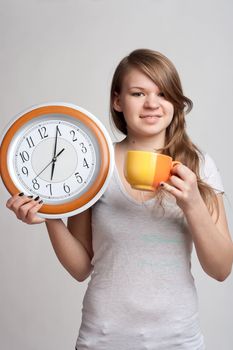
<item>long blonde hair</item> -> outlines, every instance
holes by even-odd
[[[165,141],[165,146],[159,150],[162,153],[170,156],[174,159],[179,160],[196,174],[198,186],[200,193],[211,214],[216,207],[218,217],[219,211],[217,199],[213,188],[211,187],[200,178],[200,162],[203,155],[199,148],[191,141],[186,131],[185,115],[192,110],[193,104],[190,99],[184,96],[180,79],[177,71],[173,64],[169,59],[159,52],[146,49],[139,49],[132,52],[127,56],[121,60],[114,73],[111,86],[110,105],[110,112],[114,123],[117,129],[127,136],[127,125],[123,113],[115,110],[113,105],[115,94],[120,94],[124,77],[133,68],[138,69],[151,79],[163,93],[165,98],[173,104],[174,109],[174,113],[172,121],[166,130]]]

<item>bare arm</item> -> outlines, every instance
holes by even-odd
[[[212,218],[204,202],[198,189],[196,176],[190,169],[183,165],[177,165],[173,171],[173,175],[170,179],[170,184],[164,183],[162,184],[164,189],[174,195],[178,204],[183,211],[190,229],[195,246],[198,258],[203,269],[208,275],[219,281],[223,281],[227,278],[231,271],[233,262],[233,243],[229,231],[224,206],[223,199],[221,194],[217,194],[217,197],[219,205],[219,217],[216,223],[216,212],[214,212]]]
[[[86,250],[91,260],[93,256],[92,241],[92,236],[91,219],[91,215],[92,211],[91,208],[79,214],[68,218],[68,221],[67,226],[72,235],[81,242],[83,246]]]
[[[6,203],[7,208],[14,212],[18,219],[28,224],[39,224],[45,222],[53,248],[58,258],[61,263],[73,277],[79,281],[83,281],[88,277],[92,270],[91,261],[92,256],[91,229],[91,209],[89,209],[84,212],[69,219],[68,222],[69,230],[61,219],[45,219],[41,218],[36,214],[43,204],[33,199],[22,194],[12,196]]]
[[[73,235],[61,219],[54,219],[50,220],[46,220],[46,224],[50,239],[54,250],[58,258],[61,263],[70,274],[77,280],[81,282],[85,280],[90,274],[92,270],[91,258],[86,248],[84,243]],[[85,237],[86,232],[81,230],[90,226],[87,222],[89,215],[86,211],[85,213],[78,214],[74,220],[77,222],[76,232],[79,231]]]
[[[217,280],[221,281],[225,280],[230,273],[232,268],[233,256],[233,246],[227,223],[223,201],[222,194],[218,194],[219,212],[219,219],[215,225],[216,213],[214,213],[212,219],[204,203],[201,198],[199,203],[185,211],[185,215],[190,229],[195,246],[198,258],[203,269],[206,273]]]

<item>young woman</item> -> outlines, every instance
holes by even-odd
[[[163,55],[155,51],[140,49],[133,52],[119,63],[113,78],[111,92],[111,114],[116,127],[126,136],[122,141],[115,144],[115,170],[107,190],[94,206],[81,214],[69,218],[67,228],[62,220],[43,220],[36,215],[41,205],[25,195],[14,196],[8,200],[7,207],[15,212],[19,219],[29,224],[38,223],[45,221],[52,244],[59,260],[72,276],[81,282],[91,274],[91,278],[84,298],[82,322],[76,346],[76,350],[140,350],[144,349],[163,350],[181,349],[200,350],[206,349],[199,324],[197,294],[191,270],[191,252],[194,244],[201,266],[208,275],[219,281],[224,281],[231,272],[233,257],[233,247],[227,223],[222,196],[223,189],[219,173],[209,154],[204,154],[192,143],[185,130],[185,115],[192,107],[192,102],[184,96],[178,74],[172,63]],[[169,183],[162,183],[156,193],[133,190],[124,178],[123,168],[126,152],[133,149],[149,150],[169,155],[182,163],[174,168]]]

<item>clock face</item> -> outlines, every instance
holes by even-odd
[[[20,137],[14,148],[16,149],[11,152],[12,158],[8,161],[13,165],[11,173],[11,177],[15,176],[15,181],[21,183],[24,187],[26,192],[33,193],[40,196],[44,200],[46,199],[47,203],[52,202],[64,202],[65,200],[78,195],[88,185],[91,180],[96,167],[98,167],[97,157],[94,143],[86,132],[73,123],[65,121],[64,116],[60,116],[61,120],[43,120],[32,125]]]
[[[41,207],[41,216],[50,217],[61,217],[74,215],[88,208],[101,196],[107,185],[113,168],[113,153],[111,141],[105,129],[93,115],[77,106],[62,104],[55,105],[41,105],[26,112],[9,128],[6,140],[2,144],[6,149],[3,153],[6,163],[1,165],[3,181],[8,189],[12,194],[20,191],[28,195],[39,196],[45,204]],[[11,184],[4,180],[5,176],[10,178]],[[7,171],[3,170],[5,164]]]

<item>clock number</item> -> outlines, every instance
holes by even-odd
[[[46,187],[49,187],[51,197],[52,195],[52,184],[47,184]]]
[[[35,145],[31,136],[29,137],[27,137],[26,140],[28,144],[29,148],[31,148],[35,146]]]
[[[32,180],[33,186],[33,187],[36,191],[37,190],[41,187],[40,186],[36,179],[34,179]]]
[[[41,139],[47,138],[48,136],[47,132],[46,134],[47,130],[46,127],[42,126],[44,127],[42,127],[39,129],[38,130],[38,131],[40,135]]]
[[[85,167],[89,168],[89,166],[85,158],[84,157],[83,163],[83,167]]]
[[[28,155],[27,151],[22,151],[24,152],[20,152],[20,155],[23,162],[24,162],[28,161],[30,157],[29,158],[29,153]]]
[[[68,185],[64,184],[63,183],[63,188],[66,193],[70,193],[70,187]]]
[[[23,174],[28,176],[28,170],[26,166],[23,166],[22,169],[21,169]]]
[[[72,136],[72,140],[73,142],[77,141],[77,137],[75,135],[75,131],[73,130],[71,130],[70,133]]]
[[[75,175],[77,182],[81,184],[83,181],[83,179],[79,173],[78,171],[76,174],[75,172]]]
[[[82,153],[87,153],[87,149],[84,145],[84,143],[82,143],[78,144],[82,147],[81,149]]]

